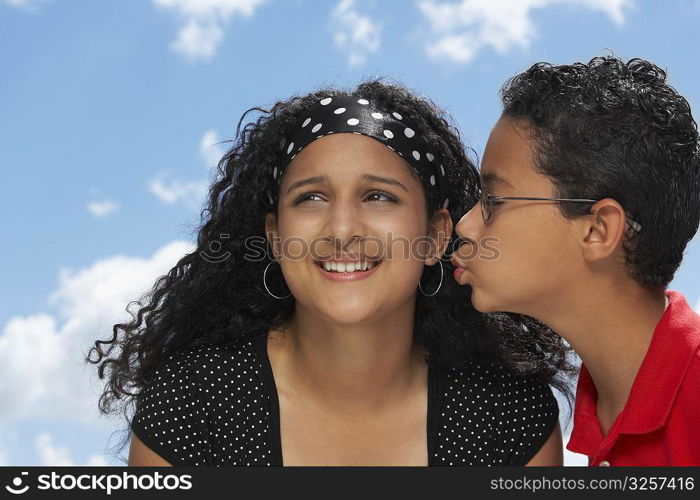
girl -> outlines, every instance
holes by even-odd
[[[453,233],[453,219],[476,202],[478,174],[441,110],[402,87],[372,80],[346,93],[331,88],[278,103],[255,122],[248,123],[220,164],[220,178],[211,186],[207,215],[199,231],[197,251],[185,256],[155,287],[147,303],[131,323],[115,325],[113,339],[94,343],[100,377],[109,377],[100,405],[106,413],[126,395],[135,407],[129,458],[130,465],[434,465],[561,464],[562,457],[557,404],[548,385],[566,365],[565,345],[552,331],[525,317],[478,314],[453,280],[444,279],[447,249]],[[214,241],[221,249],[216,259],[211,253]]]

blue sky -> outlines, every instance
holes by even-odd
[[[0,331],[0,463],[11,465],[119,463],[104,453],[111,433],[123,424],[98,417],[94,402],[100,386],[79,358],[96,336],[107,337],[113,323],[126,318],[125,305],[136,299],[190,247],[211,168],[223,150],[215,142],[231,138],[244,110],[326,85],[349,86],[367,77],[386,76],[427,95],[450,111],[468,144],[480,152],[499,113],[498,89],[504,80],[540,60],[558,63],[584,61],[611,50],[621,58],[645,57],[668,69],[670,81],[696,109],[700,102],[696,48],[699,44],[700,2],[693,0],[453,0],[449,1],[369,0],[132,0],[126,1],[0,0],[0,163],[4,175],[0,188],[0,227],[3,233]],[[700,310],[700,245],[695,237],[673,284]]]

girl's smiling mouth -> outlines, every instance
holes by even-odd
[[[361,257],[353,260],[343,259],[335,259],[331,258],[314,261],[314,264],[320,269],[323,276],[333,281],[352,281],[365,278],[373,274],[383,261],[380,259],[372,259],[365,257]]]

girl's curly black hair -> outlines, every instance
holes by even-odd
[[[442,157],[449,183],[450,213],[455,221],[475,204],[478,198],[479,182],[477,170],[466,152],[456,128],[448,122],[448,115],[430,100],[424,99],[401,85],[372,80],[362,83],[350,92],[330,88],[278,102],[269,110],[253,108],[245,113],[238,124],[235,143],[218,164],[218,176],[209,189],[207,205],[202,211],[196,249],[185,256],[137,302],[140,308],[136,314],[130,312],[132,321],[114,325],[111,340],[97,340],[85,359],[97,366],[100,379],[106,378],[105,388],[99,400],[99,409],[104,414],[112,414],[121,409],[130,427],[131,410],[138,402],[139,393],[169,356],[199,344],[232,344],[261,335],[286,323],[294,313],[294,296],[280,301],[271,297],[264,288],[262,278],[267,262],[246,260],[246,242],[253,238],[265,239],[264,222],[266,213],[278,211],[276,205],[270,203],[268,192],[276,192],[277,186],[271,172],[283,159],[279,145],[292,126],[298,123],[320,98],[344,94],[370,99],[379,106],[394,110],[407,117]],[[515,371],[547,381],[571,399],[567,375],[574,373],[568,357],[570,349],[558,335],[534,319],[506,313],[482,315],[471,306],[469,287],[460,287],[453,279],[444,279],[439,293],[431,298],[417,294],[414,338],[428,352],[428,363],[446,367],[462,365],[472,358],[502,364]],[[228,258],[216,262],[206,256],[214,241]],[[261,113],[257,120],[240,127],[248,113],[255,111]],[[437,199],[427,199],[430,215],[441,208]],[[446,278],[452,274],[449,251],[443,262]],[[127,432],[116,450],[122,450],[130,438]],[[425,281],[435,274],[434,268],[426,271]],[[431,291],[438,283],[429,283]]]

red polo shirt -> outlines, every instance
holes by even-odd
[[[700,466],[700,344],[700,317],[689,305],[681,293],[669,290],[666,294],[669,300],[669,305],[656,327],[650,345],[636,376],[628,399],[623,409],[610,428],[607,435],[603,436],[597,416],[597,392],[588,370],[582,365],[578,381],[574,417],[574,427],[567,447],[570,451],[587,455],[591,466],[651,466],[655,465]]]

